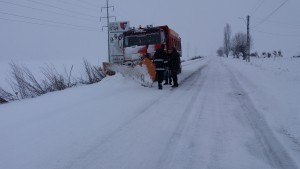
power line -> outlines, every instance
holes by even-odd
[[[60,25],[56,25],[41,23],[28,21],[13,19],[6,18],[0,17],[0,20],[3,20],[13,22],[23,23],[37,25],[51,27],[61,28],[68,29],[78,30],[85,31],[93,31],[95,32],[100,30],[84,29],[82,28],[68,27]]]
[[[99,8],[96,7],[92,8],[93,7],[87,6],[85,6],[70,2],[62,0],[57,0],[58,2],[70,5],[82,8],[89,9],[90,10],[91,9],[95,10]]]
[[[284,26],[289,26],[297,28],[300,28],[300,24],[297,24],[284,22],[272,20],[269,20],[265,22],[267,22],[277,24],[286,25]]]
[[[259,33],[267,34],[273,36],[277,36],[292,37],[300,37],[300,34],[288,34],[274,33],[262,31],[254,29],[250,29],[252,30]]]
[[[23,18],[28,19],[41,21],[45,22],[49,22],[51,23],[64,25],[74,27],[80,28],[91,29],[99,29],[94,27],[82,26],[73,24],[61,22],[49,20],[47,19],[43,19],[31,17],[26,16],[22,15],[14,14],[5,12],[1,12],[0,10],[0,14],[2,14],[12,16]]]
[[[40,2],[35,0],[27,0],[27,1],[41,5],[57,9],[64,11],[66,11],[72,13],[81,15],[94,18],[100,18],[97,16],[95,16],[87,14],[72,10],[59,7],[58,7],[54,5],[49,4],[44,2]]]
[[[86,1],[81,0],[77,0],[77,1],[82,3],[88,6],[99,9],[100,7],[100,6]]]
[[[2,3],[10,5],[24,8],[31,9],[38,11],[49,13],[50,13],[62,16],[69,17],[74,19],[78,19],[86,21],[90,21],[94,22],[97,20],[93,20],[88,18],[82,18],[74,15],[66,14],[58,12],[56,12],[49,10],[42,9],[29,6],[16,3],[4,1],[2,0],[0,0],[0,3]]]
[[[265,0],[260,0],[258,4],[257,2],[257,5],[254,6],[253,10],[254,11],[250,13],[253,14],[261,7]]]
[[[282,3],[273,11],[263,19],[256,25],[251,28],[254,28],[260,25],[266,21],[275,13],[286,3],[289,1],[287,0],[286,0]]]
[[[77,1],[82,3],[88,6],[93,7],[99,9],[100,7],[100,6],[86,1],[81,0],[77,0]]]

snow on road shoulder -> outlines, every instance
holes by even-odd
[[[124,79],[119,75],[106,78],[101,82],[92,85],[77,87],[58,92],[54,92],[32,99],[27,99],[6,104],[0,106],[0,134],[1,138],[0,145],[0,168],[5,168],[16,169],[21,168],[25,169],[40,168],[64,168],[71,162],[76,159],[77,155],[82,153],[98,142],[105,138],[107,133],[111,133],[128,120],[135,117],[140,111],[140,106],[153,100],[162,93],[154,92],[147,92],[147,89]],[[150,97],[144,97],[146,93]]]
[[[149,88],[127,79],[118,74],[117,75],[105,78],[100,82],[95,84],[67,89],[63,91],[54,92],[43,95],[39,97],[17,101],[11,103],[0,105],[0,168],[11,169],[26,169],[41,168],[45,169],[62,168],[69,168],[79,158],[85,158],[77,156],[92,153],[95,146],[106,140],[109,135],[118,131],[128,123],[138,117],[144,110],[146,106],[154,102],[165,93],[171,92],[171,86],[166,86],[162,91],[157,89],[156,86]],[[184,63],[190,65],[183,68],[183,72],[179,76],[179,81],[188,76],[205,63],[205,59],[201,61],[193,61]]]
[[[271,59],[259,58],[261,59],[253,58],[250,63],[246,63],[245,61],[232,59],[222,59],[224,63],[228,64],[230,68],[233,67],[239,71],[233,73],[240,82],[248,93],[247,93],[256,105],[264,115],[269,124],[279,138],[290,151],[294,157],[299,157],[300,155],[300,113],[300,106],[299,102],[300,98],[300,59],[282,58]],[[300,166],[299,160],[296,158],[295,161],[298,162],[298,166]]]

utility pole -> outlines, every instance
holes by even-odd
[[[247,48],[246,46],[247,50],[247,52],[246,56],[247,54],[246,58],[246,62],[250,62],[250,39],[249,26],[250,22],[249,24],[250,20],[250,16],[248,14],[247,19]]]
[[[101,13],[103,9],[106,9],[106,17],[100,17],[100,23],[102,18],[108,19],[107,20],[107,24],[106,26],[102,26],[102,30],[103,32],[103,27],[107,27],[107,37],[108,53],[108,62],[111,62],[110,57],[111,53],[110,55],[110,44],[109,46],[110,42],[109,29],[109,19],[112,17],[114,17],[116,21],[116,17],[114,16],[110,16],[109,13],[109,8],[113,8],[113,12],[114,10],[114,6],[109,6],[108,1],[109,0],[106,0],[106,5],[105,7],[101,7]]]

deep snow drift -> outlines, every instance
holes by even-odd
[[[176,90],[167,85],[160,92],[155,84],[152,88],[144,87],[135,82],[118,75],[106,78],[97,84],[68,89],[64,91],[51,93],[32,99],[27,99],[6,104],[0,105],[0,168],[7,169],[33,169],[98,168],[214,168],[242,169],[259,168],[299,168],[300,148],[300,105],[298,101],[300,97],[300,59],[280,58],[274,59],[252,59],[250,64],[240,60],[211,57],[183,63],[183,72],[179,76],[180,85]]]

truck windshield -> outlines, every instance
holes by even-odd
[[[159,32],[155,33],[151,33],[147,34],[134,35],[126,36],[124,38],[124,47],[137,46],[135,45],[139,46],[143,45],[156,44],[161,42],[161,38]]]

